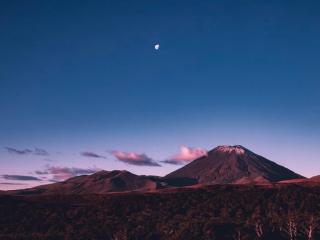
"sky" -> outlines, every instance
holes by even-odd
[[[270,0],[237,0],[169,1],[165,0],[131,1],[66,1],[58,0],[40,1],[32,0],[28,1],[2,0],[0,7],[0,189],[18,189],[62,180],[81,174],[89,174],[99,170],[125,169],[137,174],[162,176],[180,167],[218,145],[232,145],[239,144],[302,175],[309,177],[320,174],[320,57],[320,1]]]

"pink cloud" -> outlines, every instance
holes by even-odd
[[[111,154],[117,158],[117,160],[124,162],[128,164],[140,166],[162,166],[155,161],[151,158],[149,157],[145,154],[140,154],[132,152],[114,151],[112,151]]]
[[[85,168],[67,167],[51,166],[47,166],[47,168],[43,171],[35,171],[36,174],[41,175],[51,175],[53,181],[62,181],[70,178],[73,177],[81,175],[86,175],[94,173],[101,170],[102,169],[96,168]]]
[[[205,156],[207,155],[207,151],[205,149],[199,148],[193,148],[182,145],[180,148],[180,153],[177,154],[173,156],[168,159],[163,161],[164,163],[173,164],[181,164],[188,163],[200,157]]]

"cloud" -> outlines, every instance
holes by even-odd
[[[205,149],[199,148],[193,148],[185,146],[181,146],[180,149],[180,153],[177,154],[173,156],[166,160],[162,161],[163,162],[165,163],[178,165],[181,164],[188,163],[200,157],[205,156],[207,155],[207,151]]]
[[[96,158],[107,158],[104,156],[100,155],[93,152],[89,152],[88,151],[84,152],[81,152],[80,154],[85,157]]]
[[[44,171],[38,170],[37,171],[36,169],[35,174],[40,175],[45,175],[49,174],[49,172],[45,170]]]
[[[17,175],[2,175],[2,178],[8,180],[15,180],[26,181],[30,181],[34,180],[36,181],[40,181],[42,180],[38,178],[33,176]]]
[[[26,185],[22,183],[17,183],[5,182],[0,182],[0,185]]]
[[[49,158],[44,158],[43,161],[49,162],[53,162],[55,161]]]
[[[41,171],[35,171],[36,174],[41,175],[51,175],[53,181],[62,181],[70,178],[73,177],[81,175],[86,175],[94,173],[103,169],[95,168],[85,168],[67,167],[51,166],[47,166],[45,170]]]
[[[14,154],[22,155],[31,154],[42,156],[48,156],[49,154],[46,150],[39,148],[35,148],[34,150],[28,149],[18,149],[10,147],[5,147],[5,148],[9,153]]]
[[[149,157],[145,154],[140,154],[132,152],[114,151],[112,151],[111,154],[116,157],[118,161],[124,162],[128,164],[139,166],[162,166],[155,161],[151,158]]]
[[[5,147],[5,148],[9,153],[23,155],[32,153],[32,150],[28,149],[19,150],[19,149],[9,147]]]
[[[35,148],[35,150],[33,152],[35,155],[46,156],[50,155],[49,154],[46,150],[39,148]]]

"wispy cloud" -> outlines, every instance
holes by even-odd
[[[50,155],[49,154],[46,150],[39,148],[35,148],[33,152],[35,155],[46,156]]]
[[[80,154],[85,157],[94,158],[106,158],[105,156],[101,155],[98,154],[93,152],[85,151],[86,152],[81,152]]]
[[[53,162],[55,161],[49,158],[44,158],[43,161],[49,162]]]
[[[95,167],[93,168],[86,168],[66,167],[52,166],[48,166],[43,170],[39,171],[35,171],[35,173],[42,176],[45,175],[51,175],[53,181],[62,181],[70,178],[73,177],[81,175],[86,175],[94,173],[98,171],[103,170]]]
[[[130,152],[116,151],[117,150],[113,151],[110,153],[120,161],[129,164],[139,166],[162,166],[155,161],[151,158],[146,155],[147,154],[139,154],[134,152]]]
[[[40,181],[42,180],[38,178],[33,176],[19,175],[2,175],[2,178],[6,180],[12,180],[27,181]]]
[[[200,157],[205,156],[207,155],[207,151],[204,149],[200,148],[196,148],[188,147],[183,145],[183,146],[180,147],[180,152],[166,160],[162,161],[163,162],[165,163],[178,165],[188,163]]]
[[[19,186],[21,185],[25,185],[27,184],[19,183],[5,182],[0,182],[0,185],[15,185]]]
[[[5,147],[5,148],[8,152],[12,154],[16,154],[23,155],[32,153],[32,150],[28,149],[21,149],[21,150],[14,148],[9,147]]]
[[[9,147],[5,147],[5,148],[9,153],[14,154],[22,155],[31,154],[42,156],[47,156],[49,155],[48,151],[44,150],[46,149],[38,148],[34,148],[34,150],[28,149],[20,149]]]

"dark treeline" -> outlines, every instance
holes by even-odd
[[[308,186],[289,184],[290,185],[264,186],[249,186],[223,185],[211,186],[195,189],[180,189],[151,193],[131,193],[100,195],[83,195],[19,196],[0,195],[0,239],[30,239],[35,240],[39,239],[66,240],[70,239],[85,240],[94,239],[109,240],[142,240],[153,239],[192,240],[196,239],[213,240],[281,240],[320,239],[320,186]]]

